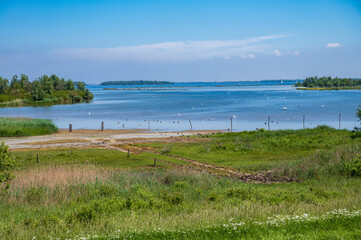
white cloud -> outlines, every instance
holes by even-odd
[[[332,48],[337,48],[343,46],[339,43],[329,43],[325,45],[327,46],[325,47]]]
[[[282,53],[278,50],[276,50],[272,53],[277,56],[280,56],[284,53]]]
[[[288,56],[289,55],[292,55],[299,56],[300,53],[297,51],[287,51]]]
[[[252,54],[241,54],[241,58],[245,59],[248,58],[254,58],[256,57]]]
[[[166,42],[133,46],[109,48],[68,49],[62,49],[50,52],[51,54],[69,57],[90,59],[103,60],[113,60],[158,61],[178,61],[196,59],[219,58],[223,58],[227,59],[243,55],[247,56],[247,58],[254,58],[254,55],[247,53],[266,52],[271,47],[263,43],[269,40],[289,37],[292,35],[268,35],[270,36],[265,36],[249,38],[238,40],[217,40],[195,41],[188,41]]]

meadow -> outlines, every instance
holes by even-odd
[[[42,119],[19,118],[4,117],[0,117],[0,137],[12,137],[27,136],[44,135],[54,133],[58,131],[58,129],[50,120]]]
[[[155,142],[119,144],[118,149],[131,149],[131,154],[111,149],[39,149],[14,151],[14,157],[21,164],[16,171],[9,192],[1,197],[0,208],[0,239],[47,239],[51,238],[72,239],[241,239],[358,239],[361,233],[361,189],[361,138],[349,131],[322,126],[315,129],[241,132],[183,137],[181,141],[160,140]],[[259,176],[268,175],[267,180],[242,179],[227,172],[238,171]]]

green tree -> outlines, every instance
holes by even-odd
[[[54,90],[59,91],[63,90],[62,87],[63,87],[61,81],[59,77],[54,74],[53,73],[50,77],[50,79],[53,84]]]
[[[8,189],[10,185],[10,181],[14,178],[13,171],[16,166],[18,166],[18,164],[15,160],[11,152],[9,151],[8,146],[7,147],[3,141],[0,145],[0,188],[2,192],[7,190]]]
[[[0,94],[5,94],[7,92],[8,88],[8,80],[5,78],[0,77]]]
[[[43,75],[39,80],[40,80],[43,92],[44,92],[44,94],[52,95],[54,88],[53,82],[52,81],[47,75]]]
[[[66,81],[66,90],[74,91],[75,89],[75,85],[73,81],[72,82],[70,78],[69,80]]]
[[[85,92],[85,84],[81,82],[77,82],[77,84],[76,85],[78,90],[82,92]]]
[[[34,101],[40,101],[44,98],[44,94],[42,86],[39,80],[35,80],[35,82],[34,80],[31,86],[31,95]]]
[[[12,79],[10,83],[10,88],[14,90],[19,90],[21,88],[20,81],[21,80],[19,80],[17,75],[14,75],[12,78]]]
[[[89,100],[93,99],[93,95],[87,88],[85,91],[84,98],[85,100]]]
[[[27,75],[23,74],[20,75],[19,83],[22,90],[26,92],[29,92],[31,88],[31,84]]]
[[[359,120],[361,123],[361,105],[359,105],[359,107],[357,109],[356,116]]]

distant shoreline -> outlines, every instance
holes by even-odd
[[[322,90],[320,91],[325,90],[361,90],[361,86],[357,86],[359,87],[297,87],[297,90]]]
[[[108,86],[125,85],[171,85],[175,83],[167,81],[162,81],[144,80],[132,80],[130,81],[109,81],[103,82],[99,85],[104,86]]]
[[[286,86],[291,86],[291,84],[268,84],[260,85],[262,84],[259,84],[255,85],[223,85],[207,86],[203,86],[199,85],[195,86],[162,86],[156,87],[158,86],[150,87],[133,87],[131,88],[127,87],[123,88],[111,87],[103,88],[103,90],[137,90],[156,91],[171,91],[176,88],[188,88],[192,87],[197,88],[203,88],[207,87],[214,88],[219,87],[217,88],[226,87],[251,87],[270,86],[283,86],[288,85]],[[185,91],[187,90],[185,89],[181,89]]]

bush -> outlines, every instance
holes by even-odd
[[[361,175],[361,155],[355,158],[350,161],[345,161],[345,159],[342,163],[342,169],[346,175],[347,175],[355,177],[360,177]]]
[[[10,182],[14,177],[12,172],[17,165],[18,165],[13,156],[11,152],[9,151],[8,146],[7,147],[3,141],[0,146],[0,193],[4,191],[7,191],[10,185]]]

